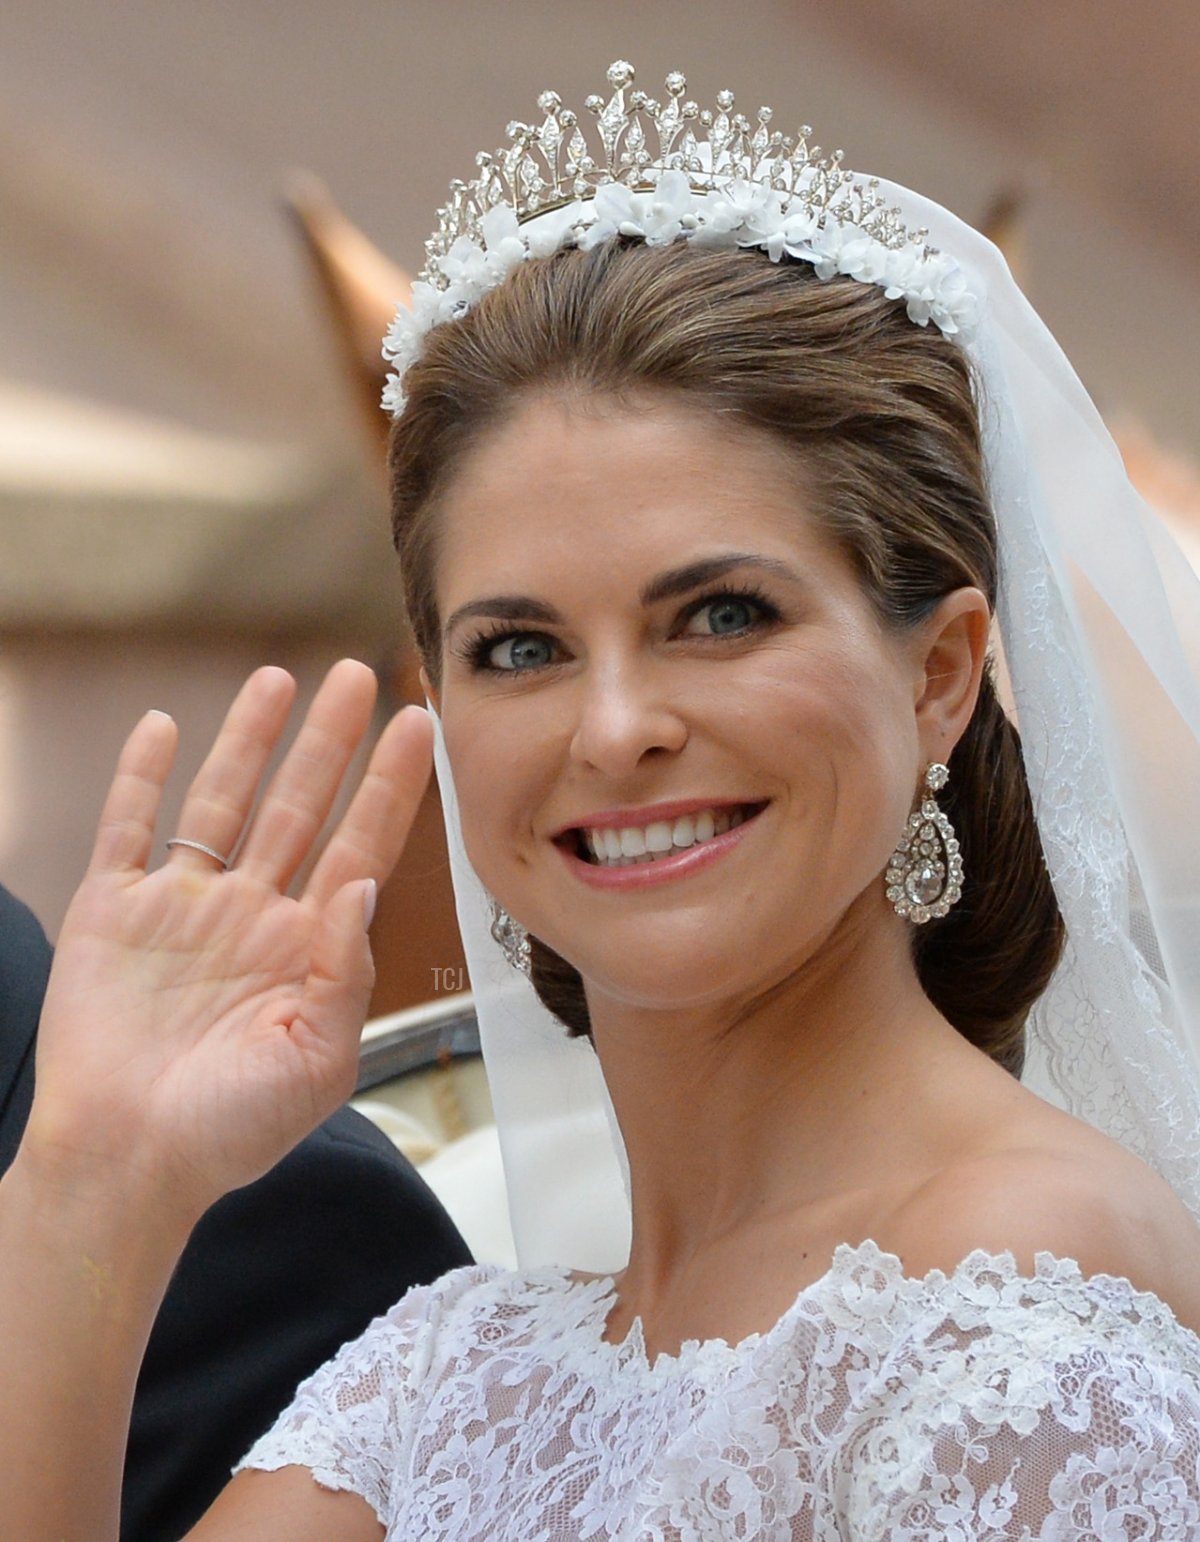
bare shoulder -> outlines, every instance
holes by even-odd
[[[907,1273],[919,1276],[935,1268],[950,1271],[976,1247],[992,1253],[1012,1252],[1020,1269],[1032,1272],[1039,1251],[1077,1262],[1085,1276],[1108,1274],[1129,1279],[1136,1288],[1156,1294],[1184,1325],[1200,1333],[1200,1228],[1166,1182],[1124,1148],[1070,1117],[1048,1109],[1049,1118],[1036,1120],[1014,1144],[974,1153],[941,1169],[901,1204],[889,1219],[890,1249],[902,1258]]]
[[[248,1470],[237,1473],[199,1523],[187,1535],[184,1542],[260,1542],[263,1537],[286,1537],[291,1542],[326,1542],[333,1536],[341,1542],[383,1542],[384,1530],[367,1501],[350,1492],[336,1492],[320,1487],[306,1469],[293,1466],[270,1472]]]

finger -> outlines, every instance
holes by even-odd
[[[271,783],[254,818],[238,861],[239,869],[262,881],[284,889],[309,853],[326,820],[343,777],[371,722],[377,684],[373,671],[357,661],[343,660],[331,669],[314,698],[296,739]]]
[[[199,843],[228,859],[240,840],[265,767],[283,731],[297,689],[291,676],[280,668],[268,666],[254,672],[244,684],[230,708],[208,754],[186,794],[175,836]],[[171,861],[212,871],[212,857],[189,847],[174,847]]]
[[[315,1037],[325,1061],[334,1067],[331,1092],[336,1102],[343,1102],[354,1090],[358,1059],[358,1047],[374,981],[374,969],[367,932],[374,909],[375,884],[362,881],[345,885],[329,902],[316,929],[300,1018]]]
[[[178,728],[167,714],[152,710],[141,719],[125,742],[100,818],[88,872],[144,871],[151,854],[155,826],[164,785],[173,763],[178,741]]]
[[[412,705],[403,709],[386,728],[372,755],[361,784],[328,843],[306,887],[305,898],[319,906],[325,906],[344,884],[367,875],[382,884],[398,860],[428,781],[432,752],[432,723],[426,710]]]

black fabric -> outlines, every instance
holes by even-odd
[[[25,906],[0,886],[0,1172],[8,1169],[26,1124],[32,1099],[35,1037],[52,956],[50,946],[39,923]]]
[[[175,1542],[193,1525],[223,1486],[233,1465],[289,1401],[297,1384],[408,1289],[471,1260],[466,1246],[433,1194],[388,1139],[354,1111],[343,1108],[262,1179],[222,1200],[200,1221],[178,1266],[151,1335],[135,1398],[122,1511],[121,1542]],[[11,1162],[28,1114],[33,1086],[33,1045],[51,954],[43,932],[27,909],[0,887],[0,1171]]]

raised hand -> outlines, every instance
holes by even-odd
[[[371,717],[376,682],[366,667],[346,660],[328,674],[290,750],[250,820],[265,766],[284,728],[295,686],[282,669],[260,669],[243,687],[187,796],[175,834],[196,845],[176,845],[157,869],[149,868],[162,789],[174,758],[177,736],[172,720],[155,712],[142,719],[125,745],[100,823],[91,865],[64,921],[39,1036],[36,1096],[22,1155],[53,1183],[73,1184],[80,1173],[192,1221],[221,1194],[259,1176],[353,1091],[359,1035],[373,978],[366,932],[375,891],[398,857],[428,776],[431,733],[426,713],[406,708],[383,733],[353,799],[297,899],[286,888],[310,854]],[[229,870],[199,847],[236,855]]]

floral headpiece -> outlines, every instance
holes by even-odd
[[[612,97],[588,96],[584,108],[596,118],[600,146],[589,147],[577,116],[550,90],[538,97],[541,125],[508,124],[509,146],[476,157],[479,174],[472,183],[455,182],[426,248],[426,265],[384,340],[384,356],[394,367],[384,391],[383,407],[397,417],[404,407],[402,380],[430,328],[462,316],[523,261],[573,246],[586,249],[621,236],[663,246],[681,238],[707,248],[762,248],[775,263],[787,256],[809,262],[823,281],[839,273],[881,287],[889,298],[905,300],[909,318],[922,327],[932,322],[947,336],[970,334],[979,306],[958,263],[927,244],[926,230],[909,231],[879,193],[877,184],[843,168],[841,151],[822,157],[805,126],[794,139],[771,129],[772,109],[759,108],[755,127],[734,109],[732,92],[718,92],[716,113],[683,99],[687,80],[677,72],[667,75],[665,104],[632,90],[633,66],[619,61],[607,70]]]

